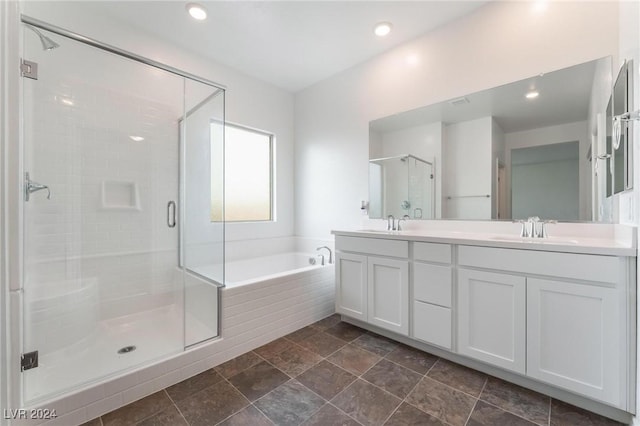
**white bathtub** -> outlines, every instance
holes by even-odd
[[[295,252],[288,252],[267,256],[257,257],[246,259],[233,261],[225,263],[225,287],[229,288],[241,286],[301,273],[317,269],[322,267],[319,257],[315,255]],[[220,275],[221,268],[220,265],[206,265],[192,268],[191,269],[196,273],[217,282],[221,282]],[[310,259],[312,259],[317,263],[311,264]],[[328,259],[326,261],[328,267]]]

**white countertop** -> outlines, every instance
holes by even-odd
[[[388,231],[375,229],[353,230],[335,230],[331,233],[338,236],[345,236],[401,240],[491,247],[572,253],[618,256],[636,256],[636,236],[635,228],[632,228],[621,237],[612,232],[610,236],[601,234],[584,236],[565,235],[542,238],[523,238],[515,234],[484,232],[480,229],[478,232],[458,231],[447,229],[415,229],[399,231]]]

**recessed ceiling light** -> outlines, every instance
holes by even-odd
[[[377,24],[376,24],[374,28],[374,34],[380,37],[383,37],[387,35],[391,32],[392,25],[388,22],[381,22]]]
[[[74,101],[72,99],[65,97],[58,97],[57,99],[63,104],[65,105],[72,106],[74,105]]]
[[[535,91],[530,91],[532,92],[529,92],[524,96],[528,99],[533,99],[538,97],[539,96],[539,92]]]
[[[194,3],[189,3],[185,6],[188,12],[191,16],[192,17],[197,20],[205,20],[207,17],[207,13],[206,9],[202,6],[198,4]]]
[[[144,140],[144,137],[138,136],[129,136],[130,139],[136,142],[139,142]]]

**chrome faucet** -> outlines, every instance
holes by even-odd
[[[522,225],[521,229],[520,236],[524,238],[547,238],[548,236],[545,225],[548,224],[554,224],[558,222],[554,220],[540,220],[540,218],[536,216],[533,217],[530,217],[526,220],[515,220],[514,223],[519,223]]]
[[[533,238],[537,238],[540,237],[537,224],[538,225],[540,222],[540,218],[536,216],[532,217],[529,217],[527,220],[528,226],[530,226],[529,237]]]
[[[318,251],[324,249],[328,250],[329,255],[328,258],[329,264],[333,264],[332,250],[327,246],[322,246],[315,249]],[[322,254],[322,265],[324,265],[324,257]]]
[[[402,217],[403,218],[398,219],[397,224],[397,231],[401,231],[401,221],[407,221],[405,220],[410,219],[410,216],[406,214]]]
[[[540,238],[547,238],[548,236],[546,229],[546,224],[557,224],[557,220],[545,220],[540,222],[540,230],[538,236]]]
[[[393,215],[388,215],[387,220],[387,230],[390,231],[394,231],[396,230],[395,219]]]

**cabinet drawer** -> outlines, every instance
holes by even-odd
[[[452,333],[452,326],[451,309],[441,307],[417,301],[414,301],[413,323],[414,325],[414,338],[449,349],[451,349]]]
[[[609,283],[617,283],[624,282],[626,278],[624,272],[625,259],[620,257],[556,252],[482,247],[470,246],[458,246],[458,261],[460,265],[526,274],[535,274],[566,278]]]
[[[445,266],[440,266],[415,262],[413,272],[413,287],[414,291],[413,298],[417,300],[451,308],[452,280],[452,274],[451,267]]]
[[[431,243],[415,242],[413,246],[413,258],[417,260],[441,263],[451,263],[451,255],[452,249],[450,244]]]
[[[353,252],[391,257],[408,258],[408,241],[393,240],[378,238],[352,237],[340,236],[336,236],[335,243],[335,247],[337,251]]]

